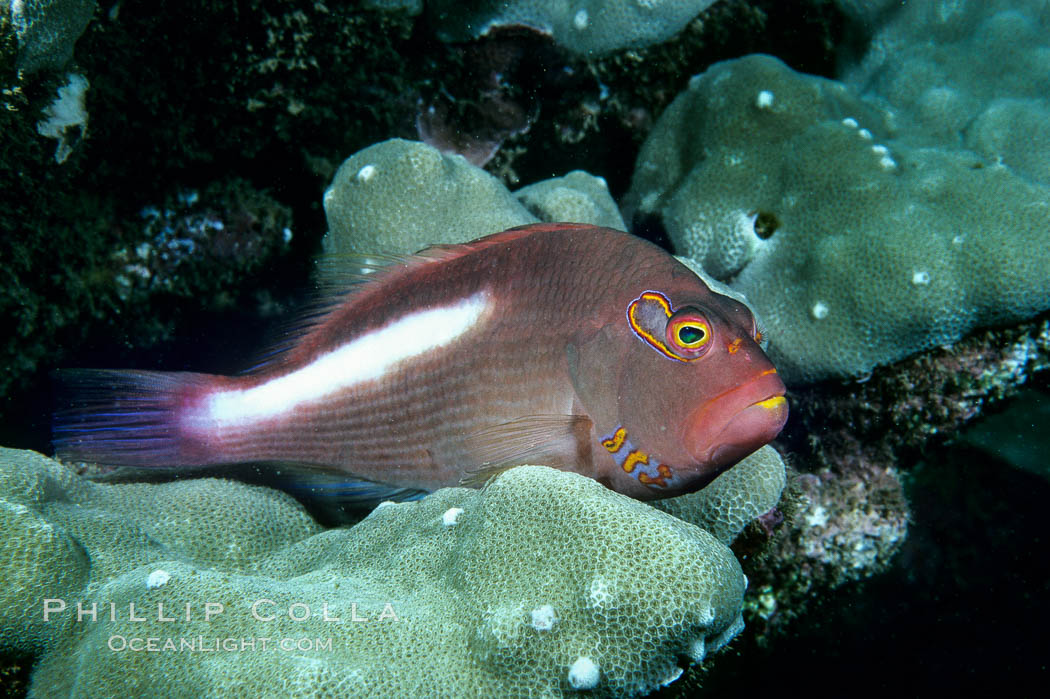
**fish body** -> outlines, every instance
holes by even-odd
[[[168,468],[251,462],[286,463],[317,472],[419,490],[478,483],[503,468],[526,463],[544,464],[592,477],[611,488],[640,499],[660,498],[698,489],[736,461],[776,437],[788,416],[783,384],[757,342],[755,321],[745,305],[709,289],[697,276],[659,247],[625,233],[586,225],[540,224],[506,231],[464,245],[436,247],[388,267],[349,292],[309,326],[275,360],[249,375],[230,377],[188,373],[76,370],[64,375],[73,399],[57,416],[55,447],[60,458],[123,466]]]

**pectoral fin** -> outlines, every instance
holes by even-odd
[[[475,466],[468,468],[460,484],[470,487],[478,487],[505,470],[522,464],[544,465],[563,470],[588,473],[591,467],[590,446],[591,420],[585,415],[538,415],[524,417],[477,431],[466,438],[467,447]]]

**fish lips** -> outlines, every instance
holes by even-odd
[[[788,403],[784,396],[786,388],[775,370],[768,370],[749,382],[711,398],[693,412],[688,420],[685,437],[687,448],[698,465],[713,472],[711,478],[775,438],[785,425],[788,415]]]

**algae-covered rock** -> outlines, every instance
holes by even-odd
[[[642,149],[626,205],[627,217],[640,213],[660,218],[678,252],[698,260],[706,271],[743,293],[769,329],[769,354],[789,384],[860,375],[915,352],[954,342],[975,328],[1024,320],[1050,307],[1050,248],[1044,241],[1050,222],[1050,184],[1033,179],[1020,163],[1015,168],[952,143],[929,143],[929,132],[901,128],[902,118],[876,101],[863,99],[841,83],[796,73],[775,58],[757,55],[714,65],[692,83],[663,114]]]
[[[60,69],[72,59],[75,44],[88,25],[97,6],[96,0],[22,0],[10,3],[12,20],[18,39],[18,68],[28,74],[43,69]]]
[[[738,633],[745,581],[733,553],[706,532],[580,476],[538,466],[507,471],[482,490],[445,488],[418,502],[381,505],[355,527],[322,531],[289,496],[265,488],[211,478],[158,484],[109,485],[86,482],[61,465],[30,452],[0,450],[0,514],[7,549],[0,579],[0,645],[18,651],[41,652],[30,692],[48,696],[271,696],[559,696],[587,688],[597,697],[642,694],[678,677],[680,657],[698,662]],[[14,555],[23,548],[40,556]]]

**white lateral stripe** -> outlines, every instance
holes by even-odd
[[[379,378],[399,363],[444,346],[474,327],[488,307],[487,294],[480,292],[454,305],[412,313],[377,330],[353,340],[293,372],[248,389],[218,392],[209,398],[206,408],[209,420],[223,427],[249,423],[260,418],[273,417],[286,413],[303,404],[316,402],[338,391],[358,383]]]

